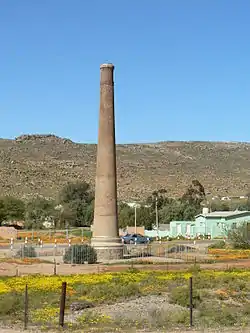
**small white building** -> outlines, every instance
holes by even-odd
[[[46,218],[44,222],[43,223],[43,227],[47,229],[51,229],[54,228],[55,224],[54,225],[54,220],[50,218]]]

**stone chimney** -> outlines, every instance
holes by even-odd
[[[96,172],[95,201],[94,216],[92,246],[97,250],[98,261],[115,259],[119,259],[123,257],[123,246],[119,236],[117,210],[117,187],[116,164],[115,122],[114,107],[114,83],[113,78],[114,68],[114,64],[103,64],[100,68],[101,75],[100,80],[100,104],[99,123]]]

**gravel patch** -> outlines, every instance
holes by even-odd
[[[100,315],[103,314],[109,316],[114,320],[120,320],[118,319],[129,320],[134,321],[148,318],[154,315],[156,311],[169,312],[183,311],[183,308],[181,306],[169,303],[167,295],[161,294],[163,295],[151,295],[135,298],[137,299],[129,299],[129,300],[108,305],[108,304],[100,305],[89,311],[92,311]],[[71,322],[76,322],[78,317],[90,310],[80,310],[82,311],[72,312],[66,319]]]
[[[106,304],[98,306],[92,309],[87,309],[79,311],[75,311],[66,316],[65,320],[72,323],[76,322],[81,315],[89,311],[98,315],[107,315],[116,323],[124,321],[125,322],[130,322],[142,321],[146,319],[152,323],[156,321],[158,316],[161,314],[170,316],[188,310],[178,305],[169,303],[169,299],[167,294],[163,294],[159,295],[151,295],[139,297],[135,299],[131,299],[113,304]],[[234,333],[250,333],[250,328],[226,328],[208,329],[182,328],[178,329],[173,327],[166,330],[170,333]],[[148,330],[142,330],[133,328],[129,328],[129,332],[144,333],[164,333],[167,331],[162,329]]]
[[[104,305],[99,307],[95,309],[98,313],[107,315],[114,319],[122,318],[126,320],[132,320],[145,319],[156,312],[160,310],[163,312],[167,311],[172,312],[180,310],[180,311],[184,309],[177,305],[169,303],[167,295],[148,295],[150,296],[139,297],[135,299],[110,305]]]

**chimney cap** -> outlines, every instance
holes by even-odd
[[[105,68],[114,68],[114,65],[111,63],[105,63],[100,65],[100,69]]]

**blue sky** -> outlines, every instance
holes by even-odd
[[[113,62],[116,67],[115,71],[116,129],[118,143],[131,142],[150,142],[170,140],[250,141],[249,125],[250,121],[250,18],[250,0],[90,0],[1,0],[0,21],[0,109],[1,113],[0,130],[0,137],[11,138],[26,133],[53,133],[80,142],[97,142],[99,95],[99,65],[104,62]]]

